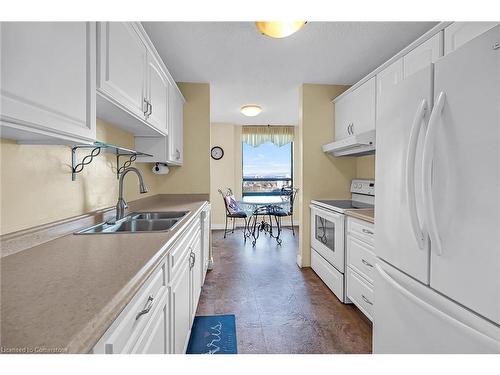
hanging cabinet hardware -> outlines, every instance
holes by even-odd
[[[500,42],[495,42],[497,43],[494,43],[492,48],[494,49],[492,50],[496,50],[500,48]]]
[[[76,181],[76,175],[82,171],[86,165],[90,164],[96,156],[97,157],[102,151],[116,154],[116,177],[119,178],[121,172],[132,164],[136,160],[137,156],[153,156],[150,154],[136,151],[110,144],[99,142],[95,142],[94,144],[86,145],[84,144],[80,145],[76,145],[71,148],[72,158],[72,181]],[[78,164],[77,159],[77,150],[80,149],[91,150],[89,154],[84,157]],[[128,159],[121,167],[120,165],[120,157],[127,157]]]

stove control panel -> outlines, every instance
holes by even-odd
[[[351,181],[351,187],[350,191],[353,193],[358,194],[369,195],[374,196],[375,194],[375,181],[373,180],[368,180],[356,179]]]

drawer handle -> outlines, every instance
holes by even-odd
[[[373,305],[373,302],[372,302],[367,298],[363,295],[362,294],[362,299],[367,303],[370,305]]]
[[[151,296],[149,296],[147,301],[146,306],[143,310],[138,313],[135,319],[137,320],[143,315],[147,314],[151,309],[153,304],[154,298]]]
[[[363,228],[362,231],[364,233],[372,235],[374,234],[373,232],[367,229]]]
[[[370,263],[368,262],[364,259],[362,259],[362,263],[369,267],[375,267]]]

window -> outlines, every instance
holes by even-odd
[[[242,190],[243,196],[260,195],[280,195],[282,187],[293,187],[293,142],[284,145],[280,147],[270,142],[265,143],[257,147],[253,147],[243,142],[242,147],[242,155],[243,173]]]

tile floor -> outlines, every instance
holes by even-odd
[[[251,240],[244,243],[242,232],[238,230],[224,240],[222,231],[213,231],[214,269],[207,274],[196,315],[227,314],[236,314],[238,353],[371,353],[372,325],[354,305],[343,305],[310,268],[300,269],[296,264],[296,254],[298,246],[298,235],[292,236],[290,229],[285,228],[283,234],[283,243],[281,247],[267,235],[260,237],[255,248],[251,244]]]

